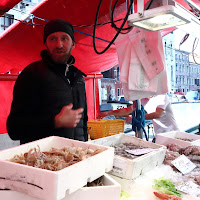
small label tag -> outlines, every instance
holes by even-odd
[[[177,186],[176,189],[190,195],[197,196],[200,194],[200,186],[191,181],[187,182],[186,182],[181,185]]]
[[[128,150],[124,150],[127,152],[134,155],[141,155],[146,154],[150,152],[154,151],[157,149],[147,148],[143,148],[145,149],[140,149]]]
[[[112,172],[118,174],[119,174],[123,176],[125,175],[127,166],[127,162],[126,162],[121,159],[116,158],[118,157],[114,157],[113,166]]]
[[[196,165],[189,160],[185,155],[182,155],[180,156],[176,159],[171,162],[181,173],[186,174],[192,171],[196,166]]]

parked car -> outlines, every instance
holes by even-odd
[[[171,102],[171,103],[178,102],[187,102],[188,101],[185,95],[179,94],[169,93],[168,95]]]

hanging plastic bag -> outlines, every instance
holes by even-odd
[[[164,70],[165,63],[163,62],[162,55],[162,51],[163,47],[162,42],[162,37],[160,31],[155,31],[153,32],[140,29],[140,33],[137,34],[135,38],[134,36],[134,41],[131,37],[133,36],[129,35],[129,36],[135,49],[138,58],[142,64],[143,67],[148,78],[151,79]]]
[[[132,31],[125,35],[119,35],[115,43],[116,45],[119,60],[120,72],[120,80],[122,84],[124,91],[124,95],[126,100],[134,100],[143,98],[168,92],[167,80],[167,76],[165,68],[164,54],[163,49],[162,43],[162,39],[159,32],[154,33],[154,38],[153,42],[149,42],[151,38],[150,35],[152,32],[149,33],[137,28],[134,28]],[[146,44],[148,47],[148,49],[151,48],[151,53],[141,51],[140,48],[144,50]],[[158,61],[155,60],[154,51],[156,49],[155,54],[159,57]],[[153,45],[155,42],[156,46],[154,48]],[[147,58],[143,59],[147,54]],[[157,37],[157,43],[155,41]],[[148,62],[148,57],[150,58]],[[146,38],[144,38],[146,34]],[[140,41],[143,40],[144,42]]]

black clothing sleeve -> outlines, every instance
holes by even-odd
[[[88,136],[87,123],[88,119],[87,110],[87,105],[86,92],[85,93],[85,101],[86,99],[85,103],[84,116],[83,126],[84,134],[85,141],[88,141]]]
[[[46,137],[49,135],[53,135],[54,129],[54,116],[49,116],[41,115],[41,111],[42,107],[41,104],[40,79],[38,79],[37,75],[27,67],[19,76],[15,84],[13,94],[13,101],[11,106],[11,110],[9,116],[7,120],[7,127],[8,133],[11,139],[16,140],[27,141],[31,141],[42,138]],[[48,135],[46,134],[48,129]]]

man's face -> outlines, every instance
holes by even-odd
[[[57,32],[53,33],[48,36],[45,44],[50,55],[53,61],[58,64],[62,64],[67,63],[68,60],[71,54],[71,50],[75,47],[75,43],[74,42],[70,36],[70,35],[64,32]]]

